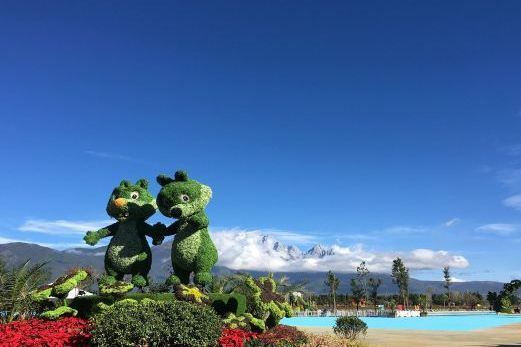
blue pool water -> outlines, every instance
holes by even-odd
[[[434,316],[407,318],[360,317],[367,324],[369,328],[409,330],[433,330],[456,331],[469,331],[497,327],[510,324],[521,323],[521,316],[512,316],[489,314],[482,315],[469,315],[447,316]],[[320,327],[331,327],[335,325],[336,317],[293,317],[291,318],[284,318],[281,323],[286,325],[295,326]]]

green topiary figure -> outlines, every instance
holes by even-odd
[[[80,286],[83,282],[92,277],[91,273],[87,269],[78,268],[76,269],[71,269],[64,275],[60,277],[52,284],[43,286],[39,288],[31,293],[31,299],[36,302],[45,302],[52,296],[58,298],[62,304],[54,309],[46,311],[41,314],[41,318],[52,320],[55,320],[63,316],[76,316],[79,311],[67,306],[67,302],[66,297],[71,290]]]
[[[285,302],[284,297],[276,292],[276,284],[271,274],[270,276],[260,277],[257,280],[250,276],[246,277],[245,286],[236,290],[245,295],[247,299],[247,313],[244,315],[249,323],[252,330],[261,331],[275,327],[283,317],[292,317],[291,306]]]
[[[212,196],[212,191],[209,187],[189,178],[185,171],[177,171],[173,179],[164,175],[159,175],[156,180],[162,187],[157,198],[159,210],[165,216],[177,219],[174,223],[167,228],[166,235],[175,235],[171,252],[171,257],[174,274],[168,279],[167,283],[173,285],[181,283],[189,285],[190,275],[194,271],[194,283],[200,285],[206,285],[212,281],[211,271],[218,258],[217,251],[210,237],[208,230],[209,222],[204,210]]]
[[[163,234],[167,227],[160,223],[151,226],[144,221],[155,213],[157,206],[155,200],[148,190],[148,182],[144,179],[139,179],[134,186],[130,181],[124,180],[113,191],[109,199],[106,210],[109,215],[119,221],[96,231],[88,231],[84,238],[87,244],[94,245],[103,237],[113,236],[105,254],[105,269],[107,274],[100,282],[100,286],[110,286],[123,279],[125,274],[132,274],[132,284],[137,287],[142,287],[148,284],[148,274],[150,270],[152,259],[151,251],[145,236],[153,237],[153,245],[159,245],[164,238]]]

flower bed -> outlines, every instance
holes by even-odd
[[[219,345],[222,347],[243,347],[245,342],[249,340],[254,339],[258,334],[253,332],[247,331],[240,329],[236,329],[224,328],[221,337],[219,340]]]
[[[70,317],[54,321],[49,321],[38,319],[34,319],[18,321],[2,325],[0,323],[0,347],[23,346],[47,346],[51,347],[78,346],[89,346],[89,341],[91,337],[90,331],[90,324],[88,320]]]
[[[300,346],[307,342],[307,338],[305,334],[301,331],[294,327],[283,325],[277,325],[277,326],[255,337],[258,341],[257,346]]]

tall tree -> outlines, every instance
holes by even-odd
[[[356,278],[358,282],[358,286],[362,289],[363,298],[367,300],[368,293],[368,289],[367,278],[369,274],[369,270],[367,269],[366,262],[364,261],[363,260],[357,268],[357,273]]]
[[[445,266],[443,269],[444,282],[443,287],[446,289],[447,293],[447,298],[449,307],[450,307],[451,297],[450,287],[452,283],[452,279],[450,273],[450,268],[449,266]]]
[[[378,290],[381,284],[382,284],[382,280],[381,279],[369,278],[368,283],[369,295],[376,311],[377,308],[378,296]]]
[[[408,290],[409,274],[409,270],[405,266],[401,258],[397,257],[394,261],[393,259],[392,272],[393,282],[398,286],[399,290],[399,294],[403,304],[407,309],[408,303]]]
[[[364,288],[360,285],[359,281],[353,278],[352,278],[350,282],[352,298],[356,305],[356,309],[358,310],[361,302],[362,302],[365,296],[364,292]]]
[[[327,274],[324,283],[327,287],[329,287],[331,298],[332,296],[333,302],[333,308],[335,315],[336,313],[336,292],[339,286],[340,282],[339,278],[330,270]]]

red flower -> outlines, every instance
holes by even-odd
[[[244,342],[251,339],[255,339],[258,334],[253,332],[247,331],[240,329],[236,329],[224,328],[221,337],[219,340],[219,345],[222,347],[244,347]]]
[[[70,317],[54,321],[49,321],[37,319],[23,320],[5,324],[0,324],[0,347],[21,346],[32,346],[37,347],[41,346],[52,347],[79,346],[87,346],[91,337],[89,321],[78,318]]]

